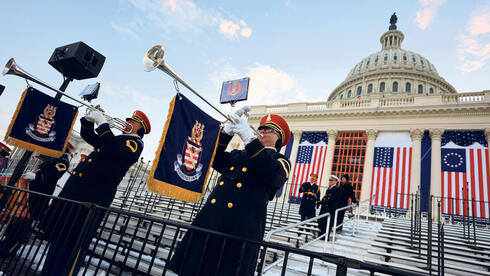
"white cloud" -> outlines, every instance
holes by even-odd
[[[226,20],[222,20],[220,25],[219,26],[219,32],[224,35],[231,40],[237,40],[238,38],[237,32],[240,30],[240,26],[231,21]]]
[[[420,29],[425,30],[429,24],[433,21],[436,16],[439,9],[446,1],[447,0],[418,0],[419,4],[422,5],[422,9],[419,9],[416,13],[416,17],[414,20],[414,22]]]
[[[228,39],[236,41],[241,37],[246,38],[250,37],[252,32],[243,19],[238,19],[227,16],[215,9],[211,9],[200,6],[192,1],[184,0],[129,0],[132,5],[144,14],[145,21],[143,24],[154,27],[166,32],[176,31],[188,33],[202,33],[214,30]],[[122,33],[133,36],[138,33],[136,29],[142,26],[128,24],[123,27],[123,24],[113,24],[113,28]]]
[[[133,29],[135,27],[123,26],[125,25],[120,25],[113,23],[111,23],[111,27],[118,32],[123,34],[128,35],[136,39],[138,39],[140,38]]]
[[[468,32],[469,31],[470,35],[478,35],[483,34],[490,33],[490,11],[487,11],[481,14],[477,15],[476,15],[470,18],[470,21],[467,27]]]
[[[482,8],[481,7],[477,8],[469,19],[466,28],[467,33],[460,34],[458,38],[459,45],[458,46],[459,59],[462,64],[457,68],[466,73],[478,70],[486,65],[490,59],[490,2],[488,2],[487,6]]]
[[[242,29],[240,33],[243,37],[247,38],[251,36],[252,32],[253,31],[249,28],[245,28],[243,29]]]

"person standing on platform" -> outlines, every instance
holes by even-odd
[[[31,228],[31,221],[42,219],[44,213],[47,209],[50,198],[33,193],[23,193],[22,197],[27,196],[29,218],[24,218],[17,220],[14,219],[8,227],[0,244],[0,256],[5,257],[14,254],[28,239]],[[36,170],[27,173],[22,177],[29,181],[28,190],[48,195],[52,195],[55,189],[57,182],[67,170],[69,166],[69,153],[73,150],[73,146],[68,141],[65,152],[60,158],[55,158],[43,157],[43,161]]]
[[[358,202],[355,196],[355,194],[352,186],[349,182],[349,175],[345,174],[343,175],[342,176],[341,181],[339,185],[339,190],[338,207],[336,208],[340,208],[348,206],[352,204],[352,203],[357,204]],[[347,210],[342,210],[338,212],[337,225],[339,226],[336,231],[339,233],[342,231],[342,224],[344,219],[345,211]]]
[[[122,135],[114,136],[102,112],[98,110],[94,110],[81,119],[81,137],[94,148],[94,151],[78,164],[67,181],[58,197],[83,202],[93,203],[103,207],[109,207],[115,196],[117,187],[127,171],[139,158],[144,146],[142,139],[144,135],[149,133],[151,129],[150,122],[144,113],[136,110],[131,117],[126,119],[127,123]],[[52,203],[51,218],[56,218],[58,225],[50,225],[49,238],[51,242],[43,269],[42,275],[64,275],[68,273],[76,275],[85,258],[85,254],[83,242],[90,242],[105,213],[99,211],[90,223],[85,239],[81,244],[77,242],[83,228],[88,212],[88,208],[59,200]],[[94,123],[98,126],[94,132]]]
[[[317,178],[317,174],[313,173],[310,176],[309,182],[306,182],[302,184],[299,190],[300,193],[303,193],[300,206],[299,213],[301,216],[301,221],[311,218],[315,217],[315,206],[320,198],[320,191],[318,185],[316,184]]]
[[[278,151],[289,142],[290,132],[288,124],[281,116],[272,114],[264,116],[261,120],[259,130],[262,136],[257,139],[248,122],[247,118],[242,116],[250,109],[246,107],[238,111],[232,116],[237,123],[225,125],[219,138],[216,152],[212,167],[221,174],[218,183],[208,198],[206,203],[193,221],[192,225],[252,240],[262,241],[265,229],[268,202],[273,199],[275,193],[288,179],[291,168],[288,158]],[[259,246],[251,244],[245,244],[240,241],[226,239],[196,231],[189,230],[177,247],[168,268],[181,276],[194,275],[254,275],[259,251]],[[234,134],[238,134],[245,146],[244,150],[225,151]]]
[[[329,186],[325,193],[324,197],[317,203],[317,208],[321,207],[319,216],[328,212],[330,216],[329,232],[326,235],[328,241],[329,239],[329,235],[332,229],[334,222],[335,210],[337,209],[338,193],[338,188],[337,184],[339,179],[336,175],[331,175],[329,179]],[[328,219],[329,218],[325,217],[318,220],[318,224],[320,232],[319,235],[320,236],[326,233]]]

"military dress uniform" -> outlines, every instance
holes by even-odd
[[[315,183],[306,182],[301,185],[299,192],[304,194],[303,195],[300,206],[299,213],[301,215],[301,219],[303,220],[315,217],[315,206],[319,200],[320,196],[319,186]]]
[[[319,216],[326,213],[330,213],[330,224],[329,233],[327,233],[327,239],[329,234],[334,223],[335,211],[337,209],[338,191],[339,191],[337,185],[334,185],[329,187],[325,193],[324,197],[319,201],[317,206],[321,206],[320,212]],[[318,220],[318,224],[320,232],[319,235],[325,234],[328,219],[329,218],[325,217]]]
[[[109,207],[115,196],[117,187],[129,168],[137,161],[143,149],[144,144],[139,136],[132,134],[121,135],[115,136],[110,129],[109,124],[104,123],[97,127],[94,133],[94,123],[82,116],[81,121],[81,137],[95,149],[82,161],[78,165],[73,171],[59,195],[59,197],[77,201],[93,203],[105,207]],[[88,209],[78,205],[70,204],[64,201],[55,201],[52,205],[51,217],[57,222],[50,225],[49,236],[51,243],[47,258],[43,270],[43,275],[61,275],[67,266],[73,266],[71,270],[76,272],[83,261],[85,253],[76,243],[88,213]],[[103,211],[99,212],[91,223],[92,227],[88,231],[88,237],[92,237],[104,215]],[[75,248],[79,250],[74,260],[68,258]]]
[[[0,244],[0,255],[4,256],[13,254],[27,241],[31,228],[31,224],[32,220],[42,219],[42,215],[46,211],[50,198],[32,193],[28,195],[29,219],[25,219],[9,225],[4,235],[4,238]],[[69,165],[68,154],[64,154],[59,159],[49,159],[41,164],[34,172],[35,174],[35,179],[29,182],[29,190],[50,195],[54,192],[57,182],[66,171]],[[27,197],[27,194],[22,195]]]
[[[249,239],[261,241],[263,238],[266,220],[268,201],[274,197],[276,190],[280,188],[288,178],[291,167],[289,160],[274,148],[265,148],[257,138],[245,146],[245,150],[234,150],[230,152],[224,152],[232,136],[221,133],[219,140],[217,150],[212,167],[221,174],[218,183],[208,198],[206,203],[194,220],[192,225]],[[206,233],[192,232],[192,238],[189,230],[178,247],[168,267],[179,275],[235,275],[239,268],[238,275],[253,275],[258,254],[259,247],[248,244],[242,253],[242,242],[226,240],[226,245],[223,252],[224,239],[210,236],[203,251],[206,238]],[[223,256],[218,267],[219,256]],[[191,244],[186,254],[187,244]]]

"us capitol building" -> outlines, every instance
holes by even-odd
[[[287,149],[282,148],[290,158],[292,167],[285,198],[299,198],[298,185],[307,180],[306,175],[313,170],[319,172],[322,196],[328,184],[328,176],[333,173],[340,177],[344,173],[349,174],[358,199],[363,200],[369,199],[377,193],[386,195],[381,206],[388,206],[390,200],[400,201],[391,189],[392,187],[400,195],[414,193],[420,188],[422,194],[430,194],[437,197],[448,196],[448,192],[442,192],[444,177],[441,151],[443,145],[452,137],[470,134],[486,152],[486,166],[488,166],[488,143],[490,136],[490,90],[467,93],[458,93],[452,85],[439,75],[434,65],[422,55],[402,48],[405,35],[395,27],[397,19],[393,15],[389,30],[380,36],[381,50],[364,58],[354,66],[345,79],[329,95],[327,101],[317,102],[299,102],[277,105],[262,105],[252,106],[250,124],[257,127],[261,118],[265,115],[273,113],[283,116],[289,124],[293,135],[292,141]],[[391,175],[373,175],[378,172],[374,166],[376,153],[375,148],[379,142],[381,146],[389,147],[386,143],[406,145],[409,149],[405,155],[389,156],[392,167],[403,158],[408,161],[399,168],[400,175],[396,174],[398,186],[388,181]],[[305,153],[298,154],[301,145],[323,145],[324,152],[320,152],[311,158],[318,160],[316,164],[308,164],[317,168],[302,173],[300,162],[307,163],[312,161],[297,161]],[[490,191],[487,174],[476,187],[486,194]],[[239,147],[236,136],[230,147]],[[458,197],[458,191],[453,191],[449,196]],[[396,207],[407,208],[407,204],[400,204]],[[402,184],[397,178],[406,178]],[[381,188],[381,184],[393,186]],[[394,183],[396,173],[392,172]],[[424,140],[428,146],[424,149]],[[486,196],[479,199],[490,199]]]

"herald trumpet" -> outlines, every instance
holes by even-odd
[[[164,59],[165,49],[163,45],[156,45],[149,49],[143,58],[143,63],[142,61],[144,71],[150,72],[157,68],[161,70],[173,78],[184,86],[192,92],[210,106],[221,115],[231,122],[234,123],[236,122],[230,116],[223,113],[218,108],[208,101],[202,96],[194,89],[188,84],[167,65]],[[254,132],[259,136],[262,136],[257,130],[251,127]]]
[[[5,75],[14,75],[36,83],[63,95],[70,99],[87,107],[92,110],[102,110],[98,107],[95,107],[90,105],[67,94],[60,90],[53,87],[30,74],[17,65],[14,59],[15,58],[11,58],[4,67],[2,74]],[[128,126],[132,129],[132,125],[126,123],[126,121],[118,118],[114,118],[107,115],[107,114],[103,113],[103,114],[111,128],[114,128],[122,131]],[[131,131],[131,129],[128,130]]]

